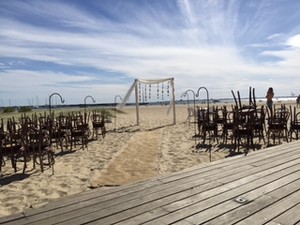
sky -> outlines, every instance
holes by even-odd
[[[249,87],[255,88],[256,96],[264,97],[269,86],[274,88],[275,96],[287,96],[300,93],[300,1],[296,0],[146,0],[14,0],[8,1],[0,0],[0,106],[47,104],[52,93],[59,93],[68,104],[79,104],[93,101],[85,96],[92,96],[97,103],[111,103],[122,100],[117,95],[124,97],[135,79],[155,79],[174,78],[176,99],[180,101],[182,93],[189,89],[195,92],[201,87],[206,87],[210,98],[232,98],[231,90],[240,91],[242,97],[247,97]],[[151,94],[148,85],[144,95],[159,93],[162,100],[162,87],[153,85]],[[206,98],[206,92],[200,90],[198,98]],[[156,101],[160,98],[153,96],[151,101]],[[133,96],[129,101],[135,101]]]

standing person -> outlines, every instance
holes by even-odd
[[[300,96],[299,94],[296,101],[297,105],[297,108],[300,107]]]
[[[272,100],[274,96],[273,88],[271,87],[269,87],[269,88],[266,95],[267,101],[267,105],[271,113],[272,116],[272,112],[273,100]]]

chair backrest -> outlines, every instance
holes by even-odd
[[[278,120],[283,123],[287,123],[289,119],[290,115],[290,112],[288,108],[286,107],[284,106],[286,105],[282,105],[280,108],[276,108],[274,112],[274,118]]]
[[[187,108],[188,112],[188,117],[193,117],[195,114],[194,108],[190,107]]]
[[[227,111],[226,114],[225,121],[224,119],[224,124],[233,124],[234,122],[234,118],[235,120],[234,116],[235,118],[234,112],[232,109],[231,111]]]
[[[240,93],[241,92],[237,91],[237,99],[236,97],[233,90],[231,90],[231,92],[234,98],[236,107],[237,108],[239,109],[242,108],[241,102]]]
[[[247,105],[242,105],[241,102],[240,92],[238,90],[237,93],[237,98],[235,95],[233,90],[231,90],[232,95],[233,95],[236,107],[237,108],[239,109],[246,108],[256,109],[256,101],[255,92],[255,88],[249,87],[249,104]]]
[[[3,118],[1,118],[0,125],[0,132],[4,132],[5,131],[4,128],[4,122]]]
[[[249,87],[249,105],[254,107],[255,109],[256,107],[256,99],[255,92],[255,88],[253,88]],[[252,88],[252,92],[251,90]]]
[[[297,112],[296,106],[295,106],[292,108],[291,104],[290,107],[290,122],[291,126],[293,124],[300,124],[300,112]]]
[[[198,123],[202,123],[209,120],[208,110],[207,109],[199,108],[197,110],[197,119]]]
[[[223,124],[225,119],[226,119],[225,116],[224,112],[224,108],[222,107],[219,108],[218,106],[214,107],[213,106],[213,110],[215,113],[215,117],[216,123],[221,124]]]
[[[261,108],[257,108],[255,111],[255,118],[256,122],[261,122],[259,123],[263,124],[265,123],[265,119],[266,115],[265,106],[263,105],[262,104]]]

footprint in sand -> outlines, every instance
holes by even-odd
[[[120,185],[124,184],[138,181],[159,175],[159,168],[158,164],[159,158],[161,152],[162,129],[157,129],[159,130],[143,132],[135,133],[128,142],[122,149],[106,166],[103,171],[99,174],[93,175],[93,179],[90,179],[91,186],[94,187],[108,185]]]

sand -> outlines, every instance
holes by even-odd
[[[0,183],[0,217],[21,212],[28,208],[37,208],[54,200],[65,196],[87,191],[93,188],[103,189],[140,181],[153,177],[181,170],[203,163],[208,163],[215,160],[223,159],[229,155],[229,150],[215,143],[210,144],[211,155],[206,147],[198,147],[199,140],[193,138],[195,132],[193,123],[189,123],[187,119],[187,105],[176,105],[176,122],[174,126],[172,110],[167,116],[167,106],[140,106],[140,125],[137,126],[135,107],[127,107],[123,108],[124,113],[118,114],[116,118],[106,125],[108,132],[105,138],[100,137],[96,140],[89,142],[87,150],[78,148],[73,151],[65,151],[61,155],[60,149],[56,149],[54,175],[49,167],[42,174],[38,167],[33,170],[30,162],[26,174],[22,174],[22,163],[18,173],[14,173],[8,160],[2,169]]]

